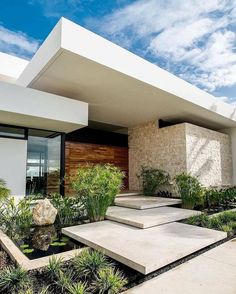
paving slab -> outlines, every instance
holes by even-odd
[[[138,228],[145,229],[151,227],[160,225],[185,219],[192,216],[201,214],[201,212],[197,211],[178,208],[172,207],[163,207],[148,209],[141,210],[126,208],[125,207],[111,206],[108,210],[106,214],[106,219],[133,226]]]
[[[116,195],[116,197],[122,197],[133,196],[137,196],[142,195],[142,192],[138,191],[122,191],[122,192]]]
[[[126,197],[119,197],[115,199],[115,205],[118,206],[136,209],[140,209],[140,210],[160,207],[173,205],[180,204],[181,200],[180,199],[168,198],[160,197],[140,196],[130,196]]]
[[[62,233],[70,237],[95,249],[102,250],[105,254],[118,261],[144,274],[147,274],[171,263],[220,240],[226,238],[226,233],[175,222],[142,230],[141,229],[110,221],[99,222],[75,226],[62,229]]]
[[[223,244],[175,268],[137,286],[124,292],[123,294],[154,294],[158,293],[169,294],[197,294],[201,293],[228,294],[236,294],[236,265],[235,261],[236,255],[236,239],[234,240]],[[214,259],[208,257],[212,255],[214,257],[218,255],[222,257],[219,259]],[[235,260],[232,263],[227,257],[224,261],[224,256],[230,257]]]

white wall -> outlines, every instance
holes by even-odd
[[[27,147],[27,141],[25,140],[10,139],[4,138],[0,138],[0,178],[5,180],[7,183],[7,187],[11,190],[11,194],[15,196],[25,196],[26,172]]]

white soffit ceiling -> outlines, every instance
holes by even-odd
[[[161,119],[176,122],[186,121],[217,129],[236,126],[236,108],[219,100],[207,93],[122,48],[83,28],[66,19],[62,18],[45,41],[19,78],[17,83],[21,85],[84,101],[89,103],[89,120],[128,127],[143,123],[150,120]]]

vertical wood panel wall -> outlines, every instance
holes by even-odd
[[[92,164],[96,164],[100,163],[102,164],[109,163],[113,164],[118,167],[125,172],[126,176],[124,180],[124,189],[128,189],[128,147],[119,147],[103,145],[82,143],[75,142],[71,142],[67,141],[65,145],[65,172],[66,176],[65,187],[65,195],[73,194],[73,190],[70,187],[68,178],[72,177],[76,172],[78,167],[86,164],[87,163]]]

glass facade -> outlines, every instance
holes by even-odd
[[[27,151],[26,174],[26,195],[40,194],[47,195],[53,193],[59,193],[64,194],[63,180],[64,174],[64,134],[58,132],[27,128],[4,125],[0,125],[0,137],[12,138],[22,140],[27,140]]]
[[[28,132],[27,155],[27,167],[26,190],[27,195],[37,194],[39,193],[44,195],[52,193],[60,193],[60,186],[61,164],[61,134],[53,132],[31,129],[30,128]]]

